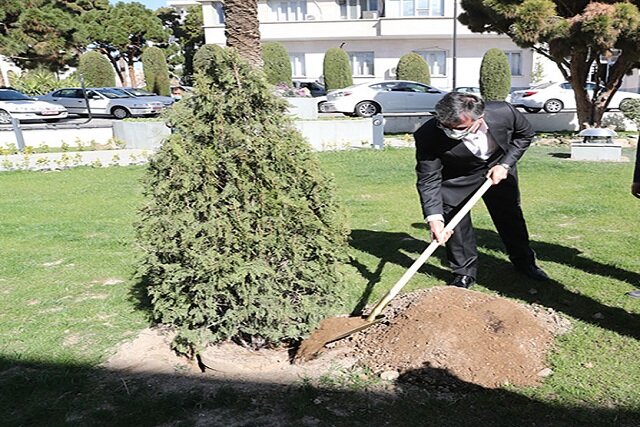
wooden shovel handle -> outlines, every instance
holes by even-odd
[[[368,323],[374,321],[376,318],[386,306],[399,292],[413,276],[426,261],[435,251],[440,244],[434,239],[419,257],[409,268],[398,281],[378,303],[367,318]],[[492,180],[489,177],[457,213],[445,227],[444,231],[449,231],[454,229],[462,219],[492,185]]]

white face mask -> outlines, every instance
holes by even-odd
[[[452,129],[444,126],[440,123],[438,123],[438,127],[442,130],[448,138],[456,140],[460,140],[472,133],[475,133],[479,128],[482,122],[482,116],[471,125],[471,126],[465,129]]]

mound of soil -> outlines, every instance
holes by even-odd
[[[368,367],[379,373],[396,373],[406,380],[415,382],[432,383],[446,376],[468,383],[490,388],[495,388],[508,384],[520,386],[533,386],[551,372],[545,368],[545,359],[555,336],[568,330],[568,322],[545,308],[528,306],[497,296],[454,287],[437,287],[400,296],[385,312],[386,320],[358,334],[353,340],[354,349],[352,354],[357,356],[360,364]]]
[[[205,368],[204,377],[236,382],[290,384],[305,378],[314,378],[356,365],[368,367],[384,378],[405,380],[427,385],[438,385],[454,379],[461,384],[493,388],[505,385],[534,386],[551,371],[545,368],[546,355],[552,344],[554,335],[566,332],[569,327],[568,322],[549,309],[537,306],[529,306],[497,296],[453,287],[436,287],[396,297],[386,309],[384,321],[332,344],[316,358],[303,364],[290,364],[292,349],[253,350],[231,343],[211,346],[200,355]],[[166,329],[155,328],[145,330],[132,342],[124,344],[117,353],[105,363],[105,368],[133,374],[159,372],[202,377],[201,365],[175,355],[170,349],[171,333]]]

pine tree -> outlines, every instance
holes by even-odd
[[[141,210],[137,228],[139,243],[145,254],[139,272],[147,288],[155,319],[165,324],[173,325],[178,333],[173,345],[180,351],[192,354],[206,344],[231,339],[241,340],[260,346],[300,339],[337,306],[342,288],[338,266],[345,259],[347,230],[342,212],[334,196],[332,182],[321,170],[317,160],[286,114],[286,102],[272,94],[260,70],[254,70],[232,49],[224,49],[215,59],[215,74],[198,73],[193,96],[174,106],[170,114],[173,132],[149,165],[144,186],[147,203]]]

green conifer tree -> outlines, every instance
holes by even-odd
[[[146,90],[163,96],[170,96],[170,81],[168,67],[164,52],[159,47],[152,46],[145,49],[142,55],[142,61],[146,84]]]
[[[193,61],[193,68],[194,74],[201,73],[207,74],[213,77],[216,73],[216,67],[220,60],[218,57],[223,53],[223,49],[220,45],[207,44],[200,47],[195,53]]]
[[[82,76],[87,87],[114,87],[116,83],[115,78],[116,74],[110,61],[103,55],[95,51],[89,51],[80,56],[78,68],[78,74]]]
[[[482,97],[486,100],[491,100],[504,101],[510,92],[511,82],[511,72],[507,56],[501,49],[495,48],[490,48],[484,55],[481,63],[479,84]]]
[[[399,61],[397,66],[396,75],[399,80],[407,80],[419,82],[429,85],[430,83],[430,74],[429,67],[425,60],[419,54],[412,52],[402,56]]]
[[[139,243],[145,254],[139,272],[150,297],[154,317],[160,322],[174,326],[178,333],[173,345],[178,351],[192,353],[208,343],[232,339],[243,340],[257,346],[297,340],[313,329],[322,318],[336,309],[342,289],[338,267],[345,258],[347,229],[343,213],[335,199],[332,180],[322,172],[316,158],[285,112],[286,102],[272,94],[261,70],[254,70],[231,49],[224,49],[215,58],[215,75],[198,73],[193,96],[174,106],[169,117],[173,131],[149,165],[144,185],[146,199],[137,228]]]
[[[342,48],[329,48],[325,54],[323,64],[323,69],[324,81],[327,91],[344,88],[352,85],[353,83],[352,73],[348,55]]]
[[[291,63],[287,51],[282,44],[275,42],[268,42],[262,46],[263,70],[266,76],[268,82],[274,85],[280,84],[284,84],[288,86],[292,86],[292,72]]]

